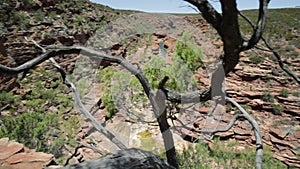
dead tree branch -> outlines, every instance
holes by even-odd
[[[265,36],[261,36],[261,38],[265,45],[268,49],[268,50],[260,48],[261,47],[255,47],[258,49],[263,51],[272,52],[274,56],[275,56],[277,60],[279,65],[283,71],[284,71],[290,76],[299,84],[300,84],[300,78],[292,71],[291,70],[288,66],[284,64],[281,58],[282,58],[280,54],[270,45],[264,37]],[[255,29],[255,25],[251,22],[249,18],[242,13],[240,11],[239,14],[253,29]]]
[[[179,93],[170,89],[164,87],[162,90],[163,90],[166,95],[167,99],[168,100],[175,103],[196,103],[203,102],[207,101],[211,99],[211,90],[209,89],[202,91],[199,90],[191,92],[185,93]]]
[[[270,0],[259,0],[260,4],[259,9],[259,15],[257,20],[257,24],[255,27],[252,23],[254,31],[249,41],[243,39],[241,35],[238,23],[238,11],[236,6],[236,2],[234,1],[221,0],[222,10],[222,15],[216,11],[212,5],[206,0],[184,0],[197,7],[204,19],[213,26],[221,37],[224,44],[224,52],[223,65],[226,75],[234,68],[239,61],[240,56],[240,52],[246,50],[253,48],[258,42],[262,38],[262,34],[266,23],[267,7]],[[211,99],[211,88],[204,91],[196,91],[188,93],[178,93],[166,88],[163,90],[166,94],[167,100],[178,103],[193,103],[201,101],[206,101]],[[217,78],[214,76],[220,76],[214,72],[213,78]],[[213,83],[215,85],[221,86],[221,84]],[[290,75],[290,70],[286,72]]]
[[[79,152],[78,152],[80,148],[88,148],[101,155],[103,155],[105,154],[92,145],[90,145],[86,143],[82,142],[78,142],[79,144],[80,145],[76,147],[74,151],[75,152],[71,154],[71,156],[66,159],[66,161],[63,166],[65,166],[69,165],[70,160],[74,157],[76,157]],[[80,163],[85,161],[84,160],[83,158],[79,159],[81,160]]]
[[[249,41],[244,41],[243,45],[241,49],[242,51],[250,49],[254,47],[258,42],[261,38],[264,31],[264,30],[266,23],[267,10],[268,4],[270,0],[259,0],[259,12],[258,19],[255,27],[253,24],[253,27],[254,31]]]
[[[74,151],[74,153],[72,153],[70,157],[67,158],[64,164],[64,166],[65,166],[69,165],[69,161],[78,154],[78,150],[83,147],[85,146],[82,145],[80,145],[76,147]]]
[[[62,77],[65,84],[70,87],[73,93],[75,101],[75,103],[77,106],[79,110],[93,125],[97,131],[98,131],[104,135],[116,145],[121,149],[126,149],[127,147],[120,141],[116,138],[114,134],[109,131],[98,122],[90,113],[85,107],[82,102],[78,93],[75,85],[73,84],[63,68],[52,58],[50,58],[50,60],[53,64],[59,71],[60,72]]]
[[[272,51],[273,54],[276,58],[278,62],[278,63],[282,70],[283,70],[290,76],[300,85],[300,78],[292,71],[291,70],[288,66],[284,64],[279,53],[274,49],[271,46],[266,40],[263,36],[262,38],[263,42],[264,42],[268,49]]]
[[[257,169],[261,169],[262,167],[263,149],[263,145],[262,138],[260,134],[260,131],[259,126],[255,119],[250,116],[244,108],[240,106],[237,102],[232,99],[233,98],[226,97],[226,100],[230,102],[239,109],[239,111],[243,114],[244,118],[246,118],[250,123],[254,129],[253,129],[255,134],[256,140],[256,167]]]
[[[254,47],[261,38],[263,32],[265,27],[266,22],[267,8],[269,0],[259,0],[260,5],[259,6],[259,15],[257,20],[257,24],[254,29],[253,33],[249,41],[245,40],[242,38],[238,22],[238,12],[237,5],[235,0],[220,0],[222,8],[222,14],[218,13],[210,3],[206,0],[185,0],[198,8],[204,18],[209,23],[216,29],[218,33],[221,37],[224,44],[224,52],[223,65],[225,72],[226,76],[236,65],[239,61],[240,55],[239,55],[241,51],[249,50]]]
[[[221,31],[221,26],[222,18],[221,14],[217,12],[211,4],[206,0],[183,0],[187,2],[188,2],[196,7],[201,13],[206,20],[220,33]]]
[[[180,119],[176,118],[172,118],[172,120],[174,120],[178,121],[181,125],[182,126],[175,126],[173,122],[173,124],[172,128],[173,128],[181,133],[177,128],[183,128],[188,130],[194,132],[202,134],[207,134],[212,135],[218,132],[225,132],[230,130],[233,126],[235,122],[239,119],[246,119],[252,125],[256,139],[256,167],[257,169],[261,169],[262,163],[263,153],[262,155],[263,147],[262,138],[260,134],[260,131],[259,126],[255,119],[250,116],[245,109],[241,107],[238,103],[231,98],[227,97],[226,96],[226,100],[234,105],[241,113],[234,116],[233,117],[225,128],[221,128],[212,130],[197,130],[193,128],[186,126]]]
[[[235,122],[239,119],[245,118],[246,117],[242,114],[238,114],[234,116],[233,117],[225,128],[210,130],[197,130],[187,126],[185,124],[184,125],[182,121],[177,118],[176,121],[177,121],[182,125],[180,126],[172,126],[175,128],[183,128],[188,130],[194,132],[202,134],[210,134],[212,135],[218,132],[226,132],[232,128]]]
[[[82,54],[94,59],[101,59],[112,63],[116,63],[121,65],[134,75],[140,82],[153,108],[156,117],[159,124],[160,130],[164,137],[164,139],[173,140],[172,134],[167,125],[160,120],[161,112],[160,114],[161,107],[159,107],[156,99],[156,95],[149,82],[143,74],[140,69],[135,68],[134,66],[122,57],[118,57],[107,55],[106,53],[97,51],[83,47],[77,46],[70,47],[66,47],[46,48],[46,52],[38,57],[31,60],[15,68],[11,68],[0,64],[0,71],[8,73],[19,73],[26,70],[30,69],[46,60],[50,58],[54,65],[60,72],[65,84],[69,86],[74,94],[75,102],[80,112],[84,114],[92,123],[96,129],[107,137],[121,149],[125,149],[127,147],[121,143],[113,134],[108,131],[96,121],[96,120],[88,111],[84,106],[81,101],[75,85],[71,82],[63,68],[59,65],[56,62],[52,57],[62,54]],[[165,149],[168,153],[169,150],[168,162],[174,167],[178,168],[178,164],[176,158],[176,154],[174,143],[171,145],[165,145]],[[166,140],[165,143],[173,143]]]

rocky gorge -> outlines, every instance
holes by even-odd
[[[197,36],[194,43],[200,46],[204,55],[203,64],[193,75],[197,81],[200,89],[210,86],[210,81],[207,69],[222,53],[222,44],[220,39],[205,20],[199,15],[161,15],[138,13],[134,11],[118,11],[101,5],[97,5],[87,1],[73,1],[62,0],[57,3],[46,0],[34,0],[30,5],[17,1],[8,1],[1,6],[2,13],[12,9],[5,21],[0,23],[1,30],[0,49],[0,64],[15,67],[43,53],[31,42],[24,38],[32,39],[42,46],[64,46],[81,45],[104,51],[112,55],[126,58],[131,62],[141,66],[150,60],[152,55],[162,55],[160,44],[163,43],[165,50],[165,57],[168,62],[175,54],[177,40],[181,38],[184,31]],[[271,147],[275,158],[292,167],[300,167],[299,159],[300,151],[300,122],[299,118],[300,96],[299,85],[279,67],[276,60],[267,52],[255,49],[250,52],[242,53],[239,63],[226,79],[227,94],[243,106],[259,123],[264,144]],[[65,129],[60,136],[67,142],[61,145],[60,160],[64,161],[74,153],[75,149],[79,147],[75,156],[71,158],[69,163],[77,163],[100,157],[101,155],[84,146],[73,143],[69,137],[73,137],[77,141],[91,144],[102,152],[109,153],[118,149],[111,142],[93,129],[90,123],[84,120],[84,116],[78,115],[73,105],[70,90],[62,86],[59,75],[47,60],[30,71],[18,75],[1,72],[0,81],[0,90],[12,94],[13,98],[9,100],[7,94],[1,101],[0,113],[4,117],[16,117],[20,114],[30,111],[38,111],[56,114],[69,123],[58,122],[59,127],[47,141],[50,146],[60,135],[58,129]],[[163,146],[157,143],[162,142],[158,126],[153,121],[150,108],[140,103],[129,103],[133,106],[127,109],[137,111],[143,119],[133,118],[122,108],[112,119],[106,119],[108,110],[101,101],[101,97],[104,93],[101,89],[107,84],[101,81],[94,80],[90,83],[80,83],[80,77],[85,76],[93,78],[85,74],[96,73],[99,66],[112,66],[108,63],[102,62],[90,66],[94,69],[85,71],[85,58],[81,55],[61,55],[54,58],[77,80],[78,89],[82,89],[82,99],[85,105],[99,122],[111,131],[129,147],[135,147],[148,150],[159,154],[163,152]],[[41,153],[25,147],[21,144],[11,141],[7,138],[2,138],[0,142],[0,167],[23,168],[35,165],[39,168],[46,166],[56,167],[63,164],[56,157],[55,152]],[[186,125],[194,129],[207,129],[226,126],[236,112],[230,105],[223,106],[227,113],[208,116],[211,109],[210,105],[199,104],[180,108],[186,112],[176,116]],[[284,57],[284,62],[290,66],[296,74],[300,77],[299,36],[299,27],[287,25],[282,26],[287,31],[279,33],[281,37],[277,37],[267,34],[273,44]],[[214,134],[225,143],[230,140],[237,140],[239,149],[254,145],[254,134],[248,123],[244,121],[238,121],[230,131]],[[173,132],[177,149],[182,152],[189,143],[183,140],[180,132],[185,132],[198,139],[202,136],[187,131],[174,129]],[[57,92],[54,97],[32,96],[40,85],[42,90]],[[29,100],[38,100],[44,109],[37,110]],[[59,93],[65,94],[66,100],[57,100]],[[208,144],[213,151],[213,140]],[[180,126],[176,121],[173,125]]]

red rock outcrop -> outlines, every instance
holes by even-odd
[[[52,154],[48,154],[41,152],[36,152],[35,150],[27,148],[22,144],[12,141],[7,138],[3,138],[1,139],[0,140],[0,168],[7,169],[31,169],[33,168],[38,169],[42,169],[46,166],[50,164],[55,164],[54,157]]]

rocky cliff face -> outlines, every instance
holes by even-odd
[[[63,0],[59,1],[50,1],[46,0],[40,1],[28,0],[30,1],[5,1],[1,6],[1,14],[4,18],[0,23],[0,37],[0,55],[1,63],[8,66],[14,66],[22,64],[24,62],[37,56],[41,53],[33,44],[25,40],[25,37],[35,40],[42,45],[63,45],[68,46],[76,44],[79,45],[83,45],[94,32],[101,26],[113,20],[118,14],[113,12],[113,10],[104,6],[93,4],[86,0],[74,1]],[[1,89],[11,89],[15,84],[15,78],[5,77],[1,76]]]
[[[121,12],[83,0],[74,1],[64,0],[57,1],[41,0],[15,1],[4,1],[0,8],[0,16],[5,16],[0,23],[0,63],[7,66],[14,67],[40,55],[41,51],[35,47],[33,43],[26,41],[25,37],[32,39],[43,46],[56,45],[62,45],[66,46],[90,44],[95,41],[88,40],[95,35],[99,29],[105,26],[112,32],[108,39],[121,36],[113,34],[116,30],[120,33],[126,34],[126,28],[117,22],[109,25],[115,20],[123,16],[128,16],[133,12]],[[276,158],[291,166],[300,167],[299,159],[300,137],[300,122],[299,118],[300,98],[299,86],[279,68],[276,61],[268,53],[254,50],[249,53],[243,53],[239,64],[227,79],[227,91],[228,95],[244,106],[258,122],[261,128],[264,143],[272,147]],[[113,42],[101,47],[110,54],[125,57],[129,56],[133,53],[141,54],[145,52],[150,55],[160,53],[159,45],[162,41],[167,48],[166,53],[167,59],[173,56],[177,40],[174,34],[181,35],[187,27],[182,30],[166,34],[159,32],[150,34],[153,39],[149,42],[143,34],[138,33],[128,38],[126,42]],[[200,38],[197,44],[202,45],[206,53],[208,62],[222,51],[222,44],[211,28],[200,16],[178,16],[181,20],[189,23],[199,30],[199,37],[209,37],[204,39]],[[280,46],[285,62],[291,66],[298,76],[300,76],[299,35],[297,28],[293,28],[291,37],[295,43],[291,44],[284,38],[273,40],[273,45]],[[0,71],[0,91],[6,90],[21,96],[20,104],[16,109],[21,113],[26,111],[26,95],[33,90],[20,84],[22,80],[21,75],[12,75]],[[236,124],[233,129],[225,133],[217,133],[218,136],[225,140],[231,139],[237,139],[242,146],[252,146],[254,141],[253,131],[242,121]],[[33,156],[31,150],[25,151],[23,145],[12,143],[2,139],[0,149],[9,154],[4,160],[3,165],[14,164],[8,157],[14,160],[15,153],[20,152],[18,158],[29,159]],[[193,116],[192,120],[183,115],[179,118],[196,129],[203,129],[203,124],[207,124],[206,128],[216,127],[205,118],[210,109],[209,107],[201,106],[197,111],[193,110]],[[103,137],[92,132],[89,124],[83,122],[77,137],[88,142],[92,138],[101,143],[97,144],[101,150],[108,151],[108,144]],[[72,74],[78,56],[71,55],[56,57],[60,64]],[[225,125],[236,112],[228,105],[226,114],[211,119],[221,122],[220,126]],[[126,127],[131,126],[133,122],[125,121],[127,115],[119,114],[113,121],[123,125],[117,129],[121,132],[127,131]],[[204,69],[200,68],[195,75],[202,87],[209,86],[210,82]],[[106,109],[100,109],[94,114],[100,122],[105,123],[111,129],[118,128],[110,121],[104,121]],[[86,160],[100,156],[87,149],[82,149],[82,153]],[[157,127],[149,126],[144,130],[153,135],[154,140],[159,140],[156,136],[158,132]],[[10,106],[6,104],[0,107],[2,115],[8,115]],[[158,20],[152,20],[147,15],[141,14],[150,25],[155,25]],[[166,20],[168,29],[176,26],[177,22]],[[59,112],[54,105],[45,108],[51,113]],[[129,60],[138,64],[142,61],[138,58],[128,58]],[[64,118],[68,119],[74,111],[66,111]],[[54,79],[50,78],[45,85],[48,89]],[[54,69],[46,63],[42,67],[48,70]],[[11,146],[16,148],[15,152],[5,149]],[[53,158],[46,154],[46,161]],[[141,128],[136,123],[134,128]],[[101,92],[94,94],[100,97]],[[71,147],[69,153],[75,150]],[[40,75],[32,78],[39,79]],[[94,86],[100,87],[101,83]],[[26,72],[23,76],[28,77]],[[23,163],[15,162],[21,165]]]

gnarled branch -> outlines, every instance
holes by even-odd
[[[222,18],[221,16],[207,0],[183,0],[187,2],[188,2],[193,5],[196,6],[203,16],[207,21],[208,22],[219,32],[221,32],[221,26]]]
[[[262,37],[263,32],[266,24],[267,10],[268,4],[270,0],[259,0],[259,14],[256,26],[254,27],[254,31],[249,41],[244,41],[243,46],[242,44],[241,51],[242,51],[250,49],[254,47]]]
[[[255,119],[250,116],[244,108],[240,106],[237,102],[232,99],[233,98],[226,97],[226,100],[230,102],[240,110],[240,111],[244,116],[250,123],[254,129],[254,131],[256,139],[256,167],[257,169],[261,169],[262,167],[263,149],[263,145],[262,138],[260,134],[260,131],[259,126]]]
[[[104,135],[116,145],[121,149],[126,149],[127,147],[120,141],[115,137],[115,135],[108,130],[99,123],[91,114],[85,107],[82,102],[78,93],[75,85],[73,84],[63,68],[52,58],[50,58],[50,60],[53,64],[59,71],[60,72],[62,77],[65,84],[70,87],[73,93],[75,102],[79,110],[91,123],[95,128],[98,131]]]
[[[232,98],[226,97],[226,100],[234,105],[241,113],[234,116],[233,117],[225,128],[222,128],[210,130],[197,130],[187,126],[179,119],[177,118],[171,120],[175,120],[177,121],[182,125],[180,126],[175,126],[173,122],[173,128],[183,128],[188,130],[194,132],[202,134],[210,134],[212,135],[218,132],[225,132],[231,129],[236,121],[239,119],[246,119],[252,125],[256,139],[256,167],[257,169],[261,169],[262,164],[263,150],[263,145],[262,138],[260,134],[260,131],[259,126],[255,119],[250,116],[246,110],[242,107],[235,101]]]
[[[284,71],[290,76],[299,84],[300,84],[300,78],[292,71],[291,70],[288,66],[284,64],[281,58],[281,56],[267,41],[264,37],[265,36],[261,36],[261,38],[263,41],[265,45],[268,49],[268,50],[260,48],[261,47],[255,47],[258,49],[263,51],[272,52],[274,56],[275,56],[277,60],[279,65],[283,71]],[[239,12],[239,14],[254,30],[255,28],[254,24],[250,21],[250,19],[246,17],[243,13]]]
[[[203,102],[207,101],[211,99],[211,90],[209,89],[203,91],[197,90],[192,92],[184,93],[180,93],[164,87],[162,90],[163,90],[166,95],[167,99],[168,100],[175,103],[196,103]]]
[[[75,85],[71,82],[63,68],[58,65],[52,57],[61,54],[82,54],[95,59],[101,59],[112,63],[116,63],[121,65],[138,78],[152,106],[164,139],[173,140],[173,137],[168,125],[166,126],[167,123],[162,122],[160,117],[161,115],[160,111],[161,109],[157,102],[155,93],[146,77],[143,74],[140,69],[135,68],[133,65],[123,58],[107,55],[106,53],[97,51],[83,47],[77,46],[70,47],[66,47],[46,48],[47,51],[38,57],[27,62],[15,68],[10,68],[0,64],[0,71],[3,71],[7,73],[18,73],[30,69],[46,60],[50,58],[50,59],[55,66],[60,72],[63,78],[65,83],[70,87],[74,95],[76,105],[78,106],[80,112],[84,114],[93,124],[96,129],[102,133],[107,137],[121,149],[125,149],[126,147],[120,141],[115,138],[115,136],[98,123],[94,118],[83,105],[77,92]],[[169,142],[166,140],[164,142],[169,144],[173,143],[173,145],[164,145],[167,152],[169,152],[167,157],[170,164],[178,169],[178,164],[176,158],[176,154],[175,147],[173,142]]]

